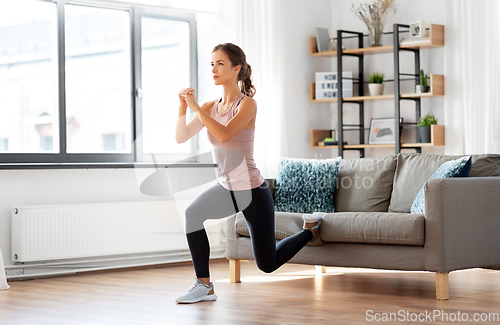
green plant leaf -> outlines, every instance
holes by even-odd
[[[369,83],[377,83],[382,84],[384,79],[384,74],[376,71],[369,75]]]
[[[425,116],[421,117],[418,123],[417,122],[417,126],[421,127],[422,126],[428,126],[439,123],[438,122],[437,119],[433,114],[426,114]]]

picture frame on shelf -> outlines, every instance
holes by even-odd
[[[395,118],[372,118],[371,120],[370,127],[368,144],[395,144]],[[401,127],[403,120],[401,117],[399,125]]]
[[[330,48],[330,36],[329,29],[327,28],[316,27],[316,35],[317,47],[317,51],[320,52],[328,51]]]
[[[420,38],[429,36],[427,34],[425,23],[425,21],[423,20],[418,20],[420,21],[415,21],[410,23],[410,38]]]

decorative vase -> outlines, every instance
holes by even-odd
[[[418,127],[417,128],[417,143],[430,143],[431,141],[431,127],[429,126],[420,126]]]
[[[368,31],[369,39],[369,43],[370,47],[377,47],[382,45],[381,40],[383,33],[383,26],[379,26],[371,26]]]
[[[371,83],[368,85],[370,96],[379,96],[383,94],[384,84],[380,83]]]

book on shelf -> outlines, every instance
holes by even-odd
[[[320,141],[319,143],[318,141],[318,146],[336,146],[338,145],[338,141]],[[342,143],[345,145],[349,144],[345,141]]]

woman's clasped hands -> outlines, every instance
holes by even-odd
[[[196,101],[195,90],[191,88],[184,88],[179,92],[179,96],[181,100],[182,98],[181,104],[183,100],[189,107],[193,108],[194,105],[196,105]]]

